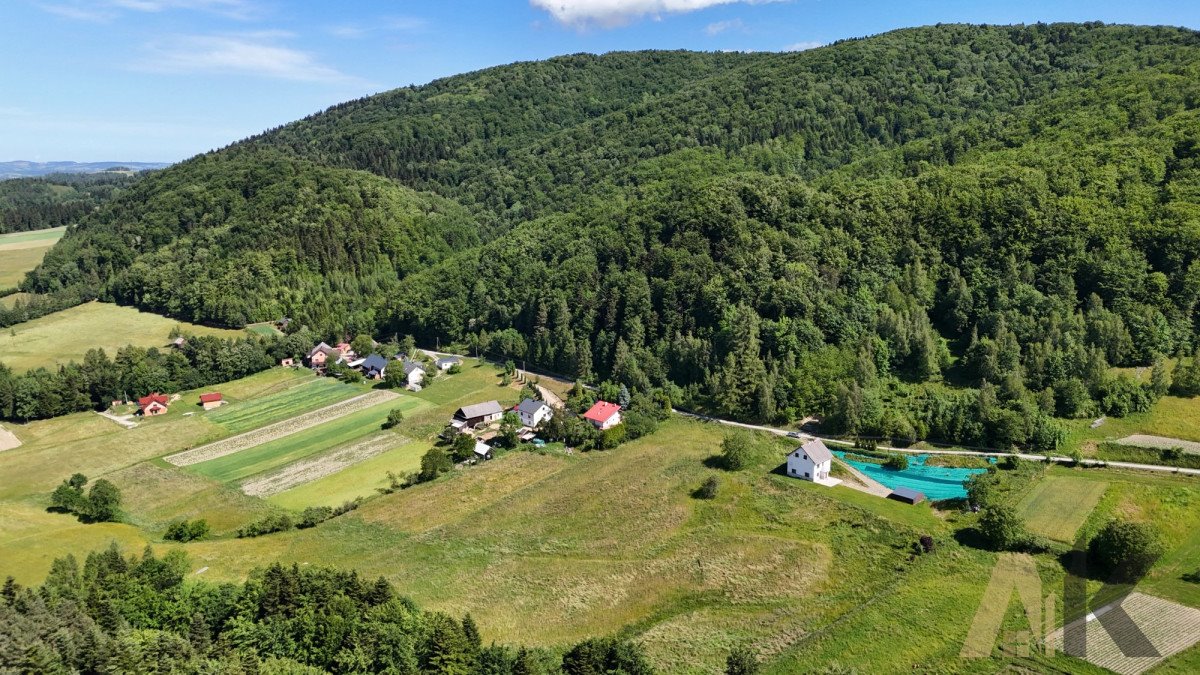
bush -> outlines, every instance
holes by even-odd
[[[240,538],[250,538],[292,529],[294,525],[293,521],[290,515],[284,513],[270,515],[243,527],[237,531],[236,536]]]
[[[333,508],[326,506],[317,506],[315,507],[307,507],[301,513],[299,520],[296,524],[296,527],[301,529],[310,528],[332,517]]]
[[[382,424],[382,428],[386,430],[396,427],[402,422],[404,418],[402,410],[398,408],[393,408],[388,414],[386,419]]]
[[[719,488],[719,480],[714,476],[710,476],[703,482],[699,488],[693,492],[693,496],[700,499],[711,500],[717,496]]]
[[[983,510],[978,523],[980,532],[993,550],[1002,551],[1014,551],[1026,549],[1030,544],[1032,540],[1015,508],[1005,503],[996,503],[986,506]]]
[[[453,462],[450,456],[445,453],[441,448],[433,447],[422,457],[421,464],[421,469],[418,475],[419,482],[427,482],[435,479],[442,473],[449,471],[453,468]]]
[[[458,433],[451,443],[450,451],[453,462],[461,462],[466,461],[472,457],[474,453],[474,448],[476,443],[475,439],[472,435]]]
[[[744,646],[740,646],[733,649],[727,657],[725,671],[726,675],[754,675],[759,672],[759,665],[757,657],[752,650]]]
[[[1112,520],[1089,542],[1088,555],[1090,564],[1099,571],[1107,575],[1109,579],[1120,582],[1135,582],[1145,576],[1166,550],[1156,530],[1151,524],[1117,520]]]
[[[919,540],[919,544],[924,554],[932,553],[935,549],[935,543],[932,537],[928,535],[922,535]]]
[[[168,527],[164,535],[164,539],[184,543],[201,539],[209,533],[209,526],[205,520],[199,519],[191,522],[180,519],[172,522]]]
[[[739,471],[749,467],[753,458],[753,444],[750,435],[745,432],[736,432],[725,437],[722,443],[721,464],[727,471]]]
[[[890,455],[883,463],[883,467],[892,470],[905,470],[909,468],[909,461],[907,455],[896,453]]]
[[[458,374],[462,372],[462,368],[460,364],[456,363],[452,365],[446,370],[447,374],[452,375]]]
[[[84,488],[89,480],[82,474],[76,473],[61,483],[50,496],[51,510],[75,514],[81,520],[89,522],[112,522],[118,519],[121,500],[121,493],[115,485],[104,479],[97,480],[85,495]]]

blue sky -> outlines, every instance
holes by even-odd
[[[897,28],[941,22],[1010,23],[1099,20],[1110,22],[1178,25],[1200,28],[1200,2],[1175,0],[635,0],[145,0],[0,0],[0,160],[176,161],[312,113],[343,100],[484,67],[569,53],[643,49],[776,50],[809,48],[841,38],[864,36]]]

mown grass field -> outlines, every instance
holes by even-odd
[[[168,343],[169,332],[176,327],[187,333],[231,337],[243,336],[243,331],[212,328],[180,322],[157,315],[107,303],[91,302],[10,327],[0,331],[0,360],[15,371],[22,372],[39,367],[51,368],[72,360],[81,361],[84,354],[91,348],[104,348],[112,357],[120,347],[130,344],[142,347],[162,347]]]
[[[65,227],[5,234],[0,235],[0,289],[15,287],[24,277],[26,273],[37,266],[50,248],[64,235]]]
[[[214,386],[231,402],[204,414],[207,419],[222,426],[231,433],[235,434],[258,428],[362,394],[364,389],[342,383],[332,378],[319,378],[304,370],[276,369],[270,372],[296,373],[295,378],[281,381],[282,387],[277,391],[239,401],[236,392],[230,392]]]
[[[263,500],[244,496],[235,483],[243,476],[352,439],[354,434],[379,434],[376,416],[393,407],[385,404],[306,431],[287,445],[202,472],[165,465],[158,457],[232,433],[208,415],[171,414],[129,432],[90,414],[16,427],[26,446],[0,455],[0,490],[0,574],[12,572],[24,583],[40,580],[54,556],[96,549],[114,539],[128,547],[183,548],[206,580],[238,579],[269,562],[340,566],[387,577],[424,607],[476,617],[486,641],[558,646],[590,636],[619,632],[640,641],[663,672],[718,673],[731,646],[748,643],[764,658],[767,673],[804,672],[835,663],[858,672],[995,672],[1009,665],[1020,671],[1101,672],[1071,657],[1022,657],[998,649],[996,660],[966,661],[958,655],[997,556],[973,546],[967,535],[977,515],[890,502],[841,487],[829,489],[774,474],[790,442],[765,440],[752,468],[734,474],[708,467],[727,430],[718,425],[673,418],[653,434],[610,451],[571,455],[514,452],[389,496],[374,495],[389,471],[411,471],[455,407],[492,398],[513,403],[519,390],[499,386],[494,368],[470,368],[402,401],[412,406],[396,432],[399,446],[335,474]],[[1115,514],[1159,524],[1170,550],[1139,590],[1200,608],[1200,586],[1184,578],[1200,568],[1200,481],[1175,476],[1052,467],[1024,498],[1032,514],[1053,512],[1052,490],[1102,495],[1079,529],[1090,534]],[[87,525],[44,510],[50,489],[77,467],[115,481],[125,493],[125,524]],[[339,503],[355,496],[373,496],[360,509],[315,527],[250,539],[232,538],[233,530],[273,510]],[[216,388],[243,405],[314,386],[305,372],[278,369]],[[215,537],[181,546],[160,541],[165,524],[180,517],[209,519]],[[1035,557],[1044,589],[1061,589],[1063,569],[1053,552]],[[697,500],[691,493],[710,475],[721,481],[716,500]],[[1184,672],[1199,659],[1194,648],[1163,665],[1164,672]],[[923,533],[935,537],[935,553],[915,556],[913,546]],[[1006,631],[1028,630],[1015,603],[1003,624]]]
[[[404,396],[287,436],[239,452],[190,466],[191,470],[220,482],[232,482],[281,467],[295,461],[354,441],[381,430],[381,426],[392,409],[398,408],[407,413],[429,406],[427,402],[411,397]]]
[[[1078,530],[1087,520],[1090,514],[1103,496],[1108,486],[1105,482],[1072,477],[1048,476],[1035,485],[1018,505],[1030,531],[1063,543],[1072,543]]]

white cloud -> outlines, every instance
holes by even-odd
[[[429,24],[426,20],[415,17],[390,17],[373,23],[369,25],[359,24],[339,24],[326,29],[332,36],[344,39],[360,39],[374,33],[390,33],[394,32],[413,33],[424,30]]]
[[[133,67],[138,71],[162,73],[199,73],[238,74],[296,81],[341,84],[366,85],[363,81],[320,63],[312,54],[278,44],[279,39],[289,37],[288,33],[277,31],[225,35],[194,35],[170,36],[147,45],[147,59]]]
[[[578,27],[593,25],[608,27],[620,25],[634,19],[649,15],[656,16],[667,13],[683,13],[695,11],[714,6],[737,3],[760,4],[786,0],[530,0],[531,4],[548,12],[561,23]]]
[[[803,51],[818,48],[824,46],[825,43],[818,41],[803,41],[791,44],[784,47],[783,50],[788,52]]]
[[[705,33],[710,36],[715,36],[730,30],[741,29],[745,26],[741,19],[734,19],[710,23],[705,29]]]

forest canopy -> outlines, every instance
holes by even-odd
[[[904,439],[933,438],[977,445],[1054,449],[1061,435],[1053,419],[1143,411],[1171,387],[1170,357],[1186,360],[1196,351],[1200,275],[1200,34],[1185,29],[1074,24],[1007,26],[944,25],[899,31],[800,53],[724,54],[649,52],[570,56],[485,70],[353,101],[150,176],[73,228],[23,284],[26,291],[55,294],[85,287],[101,297],[194,321],[235,325],[287,315],[323,336],[413,334],[418,340],[465,343],[573,377],[668,391],[673,402],[743,419],[782,421],[821,415],[830,431]],[[1144,366],[1155,374],[1144,381],[1112,374],[1113,366]]]

